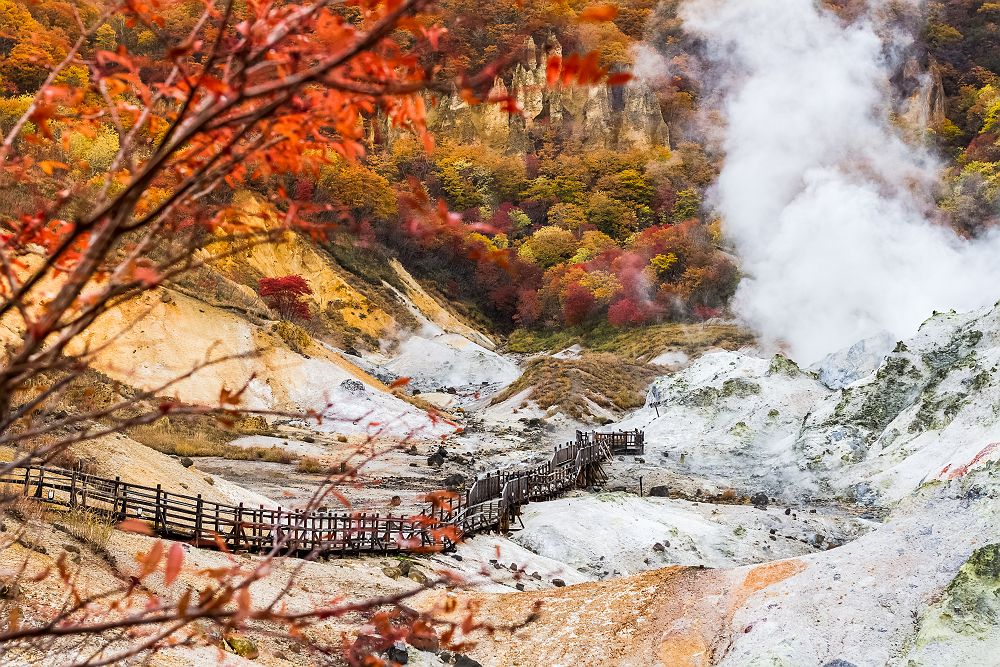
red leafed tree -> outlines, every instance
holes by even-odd
[[[284,277],[271,278],[265,277],[260,279],[258,283],[258,293],[271,308],[287,319],[299,319],[306,320],[310,319],[309,304],[302,298],[313,293],[312,289],[301,275],[289,275]]]
[[[537,290],[520,290],[518,297],[518,303],[517,310],[514,316],[516,322],[521,326],[529,327],[534,325],[542,318],[542,310]]]
[[[592,313],[595,303],[595,298],[592,292],[586,287],[577,283],[572,283],[564,289],[562,301],[563,317],[566,324],[573,325],[579,324],[586,320]]]
[[[614,326],[618,327],[631,326],[640,324],[645,320],[645,316],[642,310],[632,299],[626,298],[622,298],[611,305],[608,310],[608,321]]]

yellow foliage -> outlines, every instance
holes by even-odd
[[[93,139],[77,131],[71,134],[67,143],[69,153],[75,160],[88,162],[93,171],[100,172],[105,172],[110,169],[113,161],[119,150],[119,140],[117,132],[109,126],[105,125],[99,128]]]
[[[498,249],[493,240],[483,234],[477,232],[468,233],[467,239],[471,242],[480,244],[491,251],[496,251]]]
[[[147,30],[140,31],[136,37],[136,41],[138,49],[144,52],[150,51],[157,46],[157,37],[153,32],[147,29]]]
[[[146,189],[136,207],[136,215],[142,216],[150,212],[163,202],[170,194],[170,190],[156,187],[152,187]]]
[[[342,205],[360,215],[384,220],[389,219],[397,213],[398,203],[394,190],[386,178],[359,164],[339,160],[333,164],[321,167],[317,185],[321,192],[333,200],[331,203]]]
[[[614,239],[600,231],[593,230],[585,232],[582,236],[577,250],[573,257],[569,260],[572,263],[581,263],[591,260],[604,251],[618,246]]]
[[[571,232],[554,226],[547,226],[539,229],[527,240],[522,244],[518,251],[519,255],[526,260],[547,268],[563,262],[572,257],[576,249],[576,240]]]
[[[106,23],[98,28],[95,34],[95,45],[99,50],[113,51],[117,49],[118,39],[115,29],[110,25]]]
[[[55,79],[55,83],[70,86],[74,88],[83,89],[89,88],[90,82],[88,69],[84,66],[80,65],[71,65],[60,72]]]
[[[707,232],[712,243],[717,245],[722,241],[722,221],[720,218],[716,218],[706,225]]]
[[[14,97],[0,97],[0,130],[6,133],[10,130],[17,121],[27,110],[33,100],[33,96],[26,94]]]
[[[582,207],[575,204],[559,202],[553,205],[548,211],[547,216],[549,225],[556,226],[571,231],[575,231],[587,223],[586,214]]]
[[[580,279],[579,283],[589,289],[597,300],[607,302],[623,287],[618,277],[614,273],[607,271],[599,270],[587,273]]]
[[[657,274],[662,274],[668,271],[677,263],[678,259],[674,252],[670,252],[666,254],[658,254],[649,260],[651,266]]]

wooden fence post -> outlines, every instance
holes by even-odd
[[[74,468],[71,475],[70,494],[69,506],[72,508],[76,508],[76,487],[77,481],[78,471]]]
[[[263,523],[264,509],[264,505],[260,503],[259,508],[259,515],[255,531],[256,532],[255,539],[256,537],[255,543],[262,545],[263,541],[264,529]]]
[[[127,517],[127,488],[121,488],[120,477],[116,476],[114,486],[114,505],[113,512],[117,507],[118,516],[120,520],[125,520]],[[118,506],[119,496],[121,496],[120,501],[121,502],[120,507]]]
[[[118,486],[119,478],[115,475],[115,480],[111,487],[111,516],[116,519],[118,518]]]
[[[159,531],[160,518],[161,498],[162,495],[161,484],[156,484],[156,496],[154,512],[154,533]],[[165,514],[164,516],[164,532],[165,530]]]
[[[274,519],[274,523],[272,526],[272,548],[277,550],[281,540],[281,517],[282,509],[279,504]]]
[[[89,489],[88,484],[89,475],[83,472],[81,482],[81,487],[82,507],[87,508],[88,494]]]
[[[194,541],[195,545],[199,546],[201,542],[201,536],[203,519],[202,515],[203,511],[203,504],[202,495],[197,493],[195,516]]]
[[[241,501],[237,508],[235,516],[235,524],[233,528],[234,550],[238,549],[240,543],[242,531],[243,503]]]

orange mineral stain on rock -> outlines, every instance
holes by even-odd
[[[657,658],[661,664],[673,667],[707,667],[710,663],[711,651],[700,631],[689,629],[671,633],[660,646],[657,652]]]
[[[759,591],[789,578],[802,571],[806,568],[806,564],[796,559],[790,559],[768,563],[755,567],[748,571],[742,583],[732,591],[730,606],[730,614],[743,605],[750,596]]]

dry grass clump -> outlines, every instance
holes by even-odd
[[[68,532],[85,543],[101,551],[107,550],[115,524],[112,518],[108,515],[97,512],[88,511],[81,509],[70,509],[60,516],[59,521]]]
[[[290,349],[299,354],[306,355],[310,352],[314,344],[312,339],[309,334],[300,326],[294,323],[284,320],[273,322],[271,326],[271,331],[281,338]]]
[[[265,447],[242,447],[230,444],[222,438],[220,433],[201,430],[189,424],[174,424],[165,418],[153,424],[137,426],[129,429],[127,435],[141,444],[166,454],[190,457],[218,457],[233,460],[253,460],[288,464],[294,462],[298,457],[277,446]]]
[[[297,470],[300,472],[310,474],[318,474],[328,472],[330,467],[314,457],[307,456],[300,459],[298,463]]]
[[[644,405],[646,386],[663,371],[653,366],[632,362],[615,355],[604,354],[586,354],[577,359],[563,359],[548,357],[539,357],[529,361],[521,377],[492,401],[496,404],[530,388],[529,398],[542,409],[561,412],[581,421],[591,421],[592,403],[611,412],[622,412]]]
[[[23,488],[19,485],[4,484],[0,489],[0,495],[3,499],[3,514],[8,515],[19,521],[28,524],[40,522],[44,515],[44,506],[35,499],[23,495]]]

